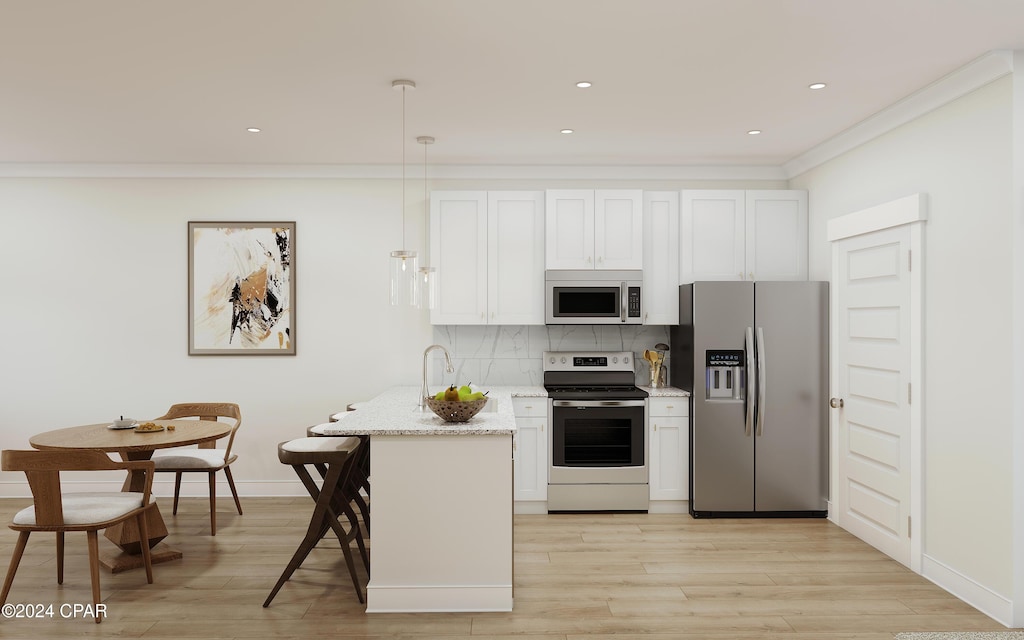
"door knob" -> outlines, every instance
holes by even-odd
[[[830,398],[829,404],[831,408],[843,408],[844,402],[842,398]]]

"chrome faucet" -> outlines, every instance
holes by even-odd
[[[423,356],[423,370],[422,382],[418,407],[421,411],[426,409],[425,398],[428,394],[427,387],[427,358],[430,351],[437,349],[443,350],[446,363],[446,371],[453,374],[454,370],[449,352],[444,346],[437,344],[429,345],[424,351]]]

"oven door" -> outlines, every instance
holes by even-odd
[[[553,400],[551,412],[551,467],[549,471],[549,483],[554,484],[566,483],[575,484],[644,483],[648,481],[646,428],[645,423],[645,402],[641,400],[597,400],[593,401]]]

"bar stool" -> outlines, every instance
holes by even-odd
[[[291,465],[316,504],[305,536],[263,605],[267,608],[280,589],[329,530],[334,531],[341,545],[342,551],[360,603],[365,602],[355,567],[350,546],[352,539],[356,540],[365,566],[369,572],[369,560],[359,523],[349,503],[353,498],[351,476],[359,457],[360,439],[355,437],[334,438],[328,437],[307,437],[280,443],[278,447],[278,456],[281,463]],[[305,465],[313,465],[321,470],[322,484],[318,487]],[[346,515],[350,525],[348,531],[344,529],[339,519],[342,514]]]
[[[360,451],[357,453],[358,459],[349,481],[351,485],[353,500],[356,504],[361,514],[366,535],[370,536],[370,511],[368,502],[370,493],[370,437],[365,436],[357,436],[361,441]],[[342,420],[354,410],[333,415],[329,423],[310,426],[306,430],[307,437],[329,437],[322,433],[322,429]],[[325,472],[324,465],[315,465],[322,477]]]

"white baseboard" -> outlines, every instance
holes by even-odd
[[[309,495],[299,479],[284,481],[234,482],[240,497],[292,497]],[[122,481],[67,482],[63,484],[69,491],[97,492],[108,491],[121,491]],[[195,473],[196,480],[188,480],[188,474],[183,477],[180,495],[184,497],[209,497],[209,485],[205,476]],[[0,498],[30,498],[31,494],[27,482],[0,482]],[[168,474],[168,480],[154,480],[152,493],[158,498],[173,497],[174,484],[172,475]],[[217,495],[231,497],[230,489],[222,474],[218,474]]]
[[[398,612],[465,612],[512,611],[512,585],[450,586],[446,585],[412,586],[375,585],[372,579],[367,586],[367,613]]]
[[[649,502],[648,513],[655,514],[683,514],[688,513],[688,509],[689,505],[688,501],[682,500],[677,501],[661,500],[653,500]]]
[[[515,501],[513,511],[514,514],[527,514],[531,515],[548,514],[547,501],[533,500],[535,501]]]
[[[937,560],[925,554],[923,558],[921,575],[955,596],[1008,627],[1012,627],[1013,613],[1013,604],[1011,600],[993,591]]]

